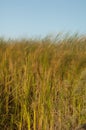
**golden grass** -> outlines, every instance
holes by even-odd
[[[33,40],[9,41],[0,40],[0,130],[74,130],[80,123],[85,123],[86,119],[86,39],[85,37],[81,39],[76,37],[72,37],[58,41],[50,40],[51,39]]]

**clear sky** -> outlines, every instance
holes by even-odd
[[[74,33],[77,32],[82,33],[86,33],[86,0],[0,0],[0,34],[1,38],[3,36],[9,38],[25,37],[42,36],[46,36],[44,35],[55,33],[55,34],[59,32],[70,32]]]

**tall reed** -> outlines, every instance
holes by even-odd
[[[0,130],[73,130],[80,124],[86,122],[86,38],[81,39],[76,37],[60,40],[55,42],[49,39],[35,40],[8,41],[0,40]]]

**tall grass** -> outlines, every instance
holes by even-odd
[[[56,41],[48,39],[36,40],[7,41],[0,40],[0,130],[73,130],[80,124],[86,122],[86,38],[72,37]]]

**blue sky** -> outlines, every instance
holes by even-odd
[[[1,38],[3,36],[7,38],[29,37],[40,36],[45,36],[49,34],[56,34],[59,32],[69,32],[73,33],[77,32],[86,34],[86,0],[0,0],[0,34]]]

